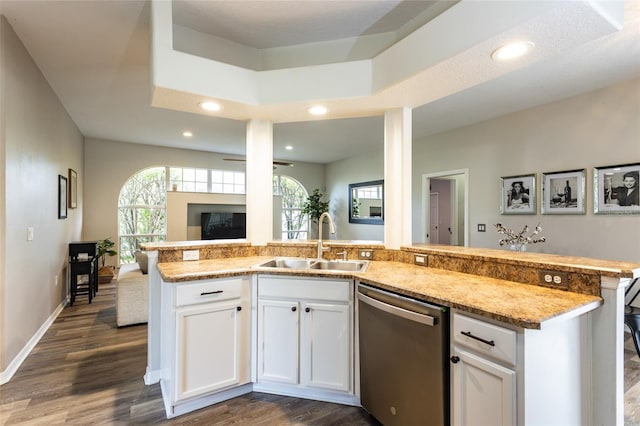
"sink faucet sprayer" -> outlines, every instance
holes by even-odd
[[[328,251],[330,248],[323,248],[322,237],[322,230],[324,218],[328,218],[330,234],[335,234],[335,228],[334,223],[331,217],[328,212],[323,212],[318,220],[318,236],[317,255],[317,259],[321,259],[324,251]]]

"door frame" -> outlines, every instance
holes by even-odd
[[[429,242],[431,242],[434,233],[431,227],[431,206],[432,198],[435,197],[435,201],[437,201],[438,205],[438,218],[437,216],[438,222],[437,228],[438,238],[436,244],[440,244],[440,238],[439,233],[440,229],[439,224],[439,206],[440,194],[437,192],[430,192],[429,197],[429,215],[428,236]]]
[[[421,194],[422,202],[421,241],[425,243],[430,243],[426,237],[426,232],[430,227],[430,180],[433,178],[443,178],[460,175],[463,175],[464,185],[464,220],[463,232],[464,238],[464,245],[466,248],[469,244],[469,168],[460,169],[423,174],[421,179],[422,183],[422,190]],[[457,220],[459,207],[457,202],[454,201],[452,211],[453,219]],[[456,185],[452,195],[454,200],[458,200],[458,193],[459,189]],[[459,230],[456,225],[455,230],[456,241]]]

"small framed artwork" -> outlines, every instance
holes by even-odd
[[[599,214],[640,214],[639,185],[640,163],[601,167],[594,168],[594,213]]]
[[[67,219],[67,177],[60,175],[58,177],[58,219]]]
[[[536,174],[523,175],[504,177],[501,178],[501,191],[502,195],[501,206],[501,214],[536,214]]]
[[[69,195],[68,206],[71,210],[77,208],[77,173],[73,169],[69,169]]]
[[[543,173],[542,214],[585,214],[585,169],[568,171],[548,173]]]

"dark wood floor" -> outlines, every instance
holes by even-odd
[[[71,307],[66,307],[11,380],[0,388],[0,425],[107,424],[243,425],[379,425],[365,411],[359,408],[266,394],[253,393],[191,413],[170,421],[166,419],[159,384],[145,386],[143,380],[146,364],[146,348],[147,326],[140,325],[117,328],[115,318],[115,280],[111,284],[101,285],[98,295],[90,305],[83,296]]]
[[[146,324],[119,328],[115,326],[115,282],[103,286],[91,305],[84,299],[77,301],[75,306],[66,308],[37,345],[10,382],[0,387],[0,425],[106,424],[129,425],[165,424],[190,425],[380,425],[360,408],[265,394],[253,393],[168,421],[165,417],[159,385],[145,386],[142,379],[146,366]],[[640,425],[640,360],[629,337],[625,343],[625,426]]]

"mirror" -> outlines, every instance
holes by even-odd
[[[383,212],[384,212],[383,194],[384,180],[349,184],[349,223],[376,224],[384,224]]]

